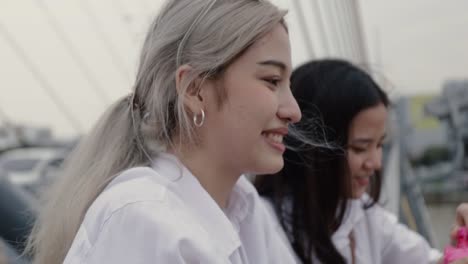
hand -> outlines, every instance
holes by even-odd
[[[459,228],[464,226],[468,226],[468,203],[462,203],[457,207],[456,212],[456,217],[455,219],[456,221],[452,230],[450,234],[452,244],[456,244],[456,238],[457,232]]]
[[[457,207],[456,212],[456,223],[460,226],[466,226],[468,223],[468,203],[462,203]]]
[[[455,261],[449,263],[452,264],[468,264],[468,257],[464,257],[466,258],[459,259]]]

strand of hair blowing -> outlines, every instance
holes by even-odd
[[[68,159],[65,165],[65,169],[60,180],[52,188],[46,198],[47,202],[41,212],[33,230],[25,252],[34,253],[34,263],[47,264],[62,263],[88,207],[111,180],[121,171],[127,168],[145,164],[148,160],[143,150],[135,143],[138,139],[132,122],[139,122],[137,113],[134,121],[132,117],[132,107],[129,107],[127,98],[123,98],[116,103],[107,111],[87,137],[83,139]],[[73,197],[73,199],[57,199],[57,197]]]

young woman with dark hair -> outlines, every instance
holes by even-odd
[[[265,197],[271,212],[279,218],[278,230],[290,242],[292,248],[302,263],[434,263],[440,260],[441,254],[430,247],[423,237],[397,222],[397,218],[377,204],[381,190],[382,144],[385,138],[387,111],[389,100],[386,94],[366,72],[345,61],[332,59],[308,62],[294,71],[291,78],[291,88],[302,112],[303,118],[296,126],[310,134],[306,136],[319,140],[321,144],[312,148],[304,148],[299,141],[289,140],[290,148],[284,154],[285,165],[281,171],[273,175],[257,176],[256,183],[259,193]]]

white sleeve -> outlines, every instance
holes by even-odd
[[[155,210],[155,206],[149,206],[144,202],[139,202],[128,205],[114,212],[103,224],[98,233],[94,235],[95,241],[89,243],[89,247],[78,246],[74,251],[73,245],[64,263],[72,264],[76,263],[99,264],[105,263],[122,264],[126,263],[138,264],[161,263],[181,264],[184,263],[211,263],[209,262],[204,262],[206,256],[202,252],[198,251],[199,247],[195,241],[181,237],[180,227],[170,214],[168,214],[169,210],[163,210],[159,212],[150,212]],[[82,229],[78,232],[83,232],[86,230]]]
[[[382,241],[382,264],[389,264],[397,263],[401,264],[424,263],[437,263],[442,256],[442,255],[438,250],[431,248],[427,241],[422,236],[408,228],[407,226],[400,224],[395,216],[381,208],[376,208],[376,212],[377,220],[375,224],[380,225],[375,229],[380,230]]]

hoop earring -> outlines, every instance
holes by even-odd
[[[205,113],[203,109],[201,109],[201,117],[199,121],[199,115],[197,114],[193,116],[193,122],[196,127],[201,127],[204,123],[205,117]]]

